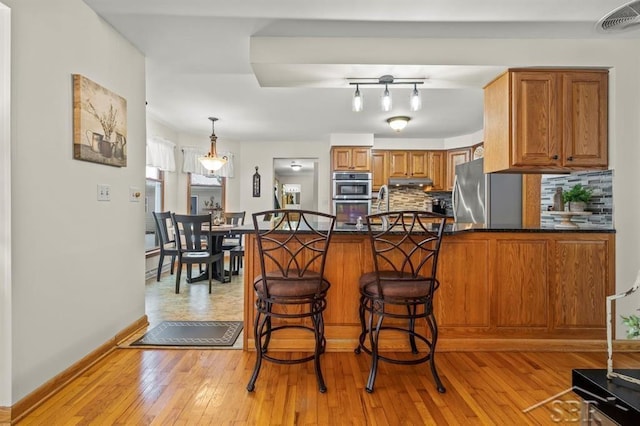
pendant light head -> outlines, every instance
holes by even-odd
[[[352,104],[352,111],[357,112],[359,112],[363,110],[363,98],[359,90],[359,86],[357,83],[356,88],[356,90],[354,96]]]
[[[217,155],[216,146],[217,138],[215,134],[214,127],[215,123],[218,119],[214,117],[208,117],[212,122],[212,133],[210,137],[211,142],[211,146],[210,151],[207,155],[199,158],[199,160],[203,166],[205,168],[210,171],[216,171],[220,169],[227,161],[227,157],[220,157]]]
[[[392,106],[392,98],[390,93],[388,89],[388,85],[386,83],[385,85],[385,89],[382,96],[381,101],[381,107],[384,112],[387,112],[391,110]]]
[[[410,120],[410,117],[404,116],[395,116],[397,117],[392,117],[388,119],[387,118],[387,122],[392,129],[397,132],[399,132],[405,128]]]
[[[421,109],[422,105],[420,93],[417,89],[417,85],[415,84],[414,83],[414,87],[410,97],[410,110],[413,111],[417,111]]]

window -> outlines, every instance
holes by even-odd
[[[214,176],[205,176],[193,173],[190,173],[188,182],[189,206],[189,210],[191,214],[206,214],[224,211],[224,196],[225,178]]]
[[[159,246],[159,237],[157,236],[155,223],[152,212],[158,212],[163,210],[164,200],[164,173],[156,167],[150,167],[146,166],[146,173],[145,198],[145,251],[157,250]]]

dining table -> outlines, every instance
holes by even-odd
[[[254,232],[253,226],[243,225],[219,224],[221,225],[203,226],[202,230],[208,237],[208,243],[213,249],[213,253],[222,253],[222,244],[225,237],[231,235],[244,234]],[[187,283],[193,283],[208,280],[208,268],[212,266],[212,277],[216,280],[222,283],[229,283],[231,280],[231,271],[225,269],[219,270],[217,263],[214,263],[210,265],[208,264],[206,269],[200,274],[191,278],[187,278]]]

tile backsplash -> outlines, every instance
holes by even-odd
[[[425,193],[421,188],[415,187],[391,187],[389,190],[389,194],[390,210],[424,210],[425,208],[426,199],[428,195],[435,199],[439,199],[440,203],[444,202],[446,207],[446,214],[452,217],[453,213],[451,206],[451,192],[435,192]],[[372,213],[376,212],[376,204],[375,199],[372,205]]]
[[[552,227],[561,220],[544,213],[553,205],[553,196],[557,187],[561,187],[566,191],[578,183],[593,190],[593,194],[590,200],[587,204],[586,211],[592,212],[592,216],[579,217],[575,217],[571,220],[580,226],[584,226],[613,229],[613,222],[612,177],[612,170],[600,171],[578,172],[567,175],[543,175],[541,182],[541,227]]]

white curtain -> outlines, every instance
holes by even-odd
[[[146,166],[156,167],[161,170],[172,172],[176,170],[175,150],[176,146],[173,142],[167,140],[159,137],[152,137],[147,139],[146,148]]]
[[[208,151],[202,148],[194,147],[182,147],[183,155],[183,164],[182,171],[185,173],[192,173],[207,176],[214,175],[222,177],[234,178],[233,154],[228,152],[218,152],[218,156],[226,156],[228,160],[226,164],[220,169],[214,172],[211,172],[203,167],[198,159],[200,157],[207,155]]]

